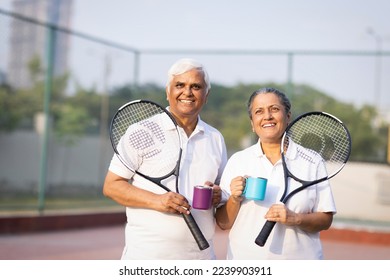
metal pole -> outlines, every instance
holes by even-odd
[[[390,125],[388,125],[388,132],[387,147],[387,163],[389,163],[390,165]]]
[[[371,28],[370,27],[367,31],[368,34],[372,36],[375,40],[376,46],[376,58],[374,79],[375,79],[374,91],[374,95],[375,99],[373,103],[373,104],[378,106],[379,108],[381,105],[380,101],[381,93],[381,62],[382,42],[382,37],[378,34]]]
[[[376,61],[376,101],[379,108],[381,105],[381,62],[381,54],[380,56],[381,50],[381,42],[382,40],[380,36],[376,36],[376,41],[377,47],[376,45],[377,50]]]
[[[140,53],[138,51],[134,51],[134,67],[133,86],[136,91],[139,85],[139,77],[140,59]]]
[[[50,99],[52,88],[52,83],[54,60],[55,38],[55,28],[49,27],[47,34],[47,42],[46,51],[47,57],[46,59],[47,63],[47,67],[45,79],[44,92],[44,129],[42,143],[41,148],[40,171],[39,185],[38,192],[38,209],[41,214],[45,207],[45,195],[47,171],[47,161],[48,141],[49,137],[50,109]]]
[[[43,213],[45,206],[45,196],[47,181],[47,160],[48,146],[50,123],[50,100],[52,88],[53,76],[54,63],[55,47],[55,42],[56,30],[55,26],[52,25],[47,27],[46,50],[46,71],[44,89],[44,127],[42,143],[41,149],[40,170],[40,174],[38,190],[38,209],[40,213]],[[51,22],[58,22],[59,16],[59,1],[57,0],[52,2],[49,6],[48,11],[48,17]]]
[[[293,91],[292,81],[293,65],[293,58],[294,54],[292,53],[288,53],[288,61],[287,84],[287,95],[290,97]]]
[[[106,167],[105,164],[106,156],[106,152],[108,137],[108,130],[109,106],[109,94],[108,83],[109,77],[111,73],[111,58],[109,54],[106,54],[104,60],[103,86],[103,90],[101,98],[101,104],[100,127],[100,147],[99,172],[99,183],[105,182],[104,181]]]

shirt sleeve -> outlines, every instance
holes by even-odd
[[[121,177],[129,179],[133,177],[134,176],[134,172],[130,171],[121,161],[115,153],[112,158],[108,169],[112,172]]]
[[[319,212],[331,212],[335,215],[337,213],[334,199],[331,187],[329,180],[325,180],[327,181],[322,182],[317,185],[317,200],[314,209],[314,211]],[[320,163],[318,167],[318,175],[319,177],[323,177],[326,172],[325,166],[324,163]]]

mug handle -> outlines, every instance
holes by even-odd
[[[245,196],[246,192],[247,181],[249,177],[244,176],[245,180],[245,184],[244,188],[242,192],[242,195],[240,196]]]

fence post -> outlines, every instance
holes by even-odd
[[[54,60],[55,42],[55,28],[49,25],[47,34],[46,51],[46,70],[44,90],[44,130],[42,136],[41,154],[40,165],[40,173],[38,193],[38,209],[41,214],[45,207],[45,195],[47,180],[47,163],[48,141],[49,137],[50,109],[50,100],[52,88],[52,84]]]

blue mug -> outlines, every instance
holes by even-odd
[[[247,199],[258,200],[262,201],[265,197],[267,185],[267,180],[266,178],[258,177],[248,177],[247,179],[246,177],[245,187],[242,195]]]

